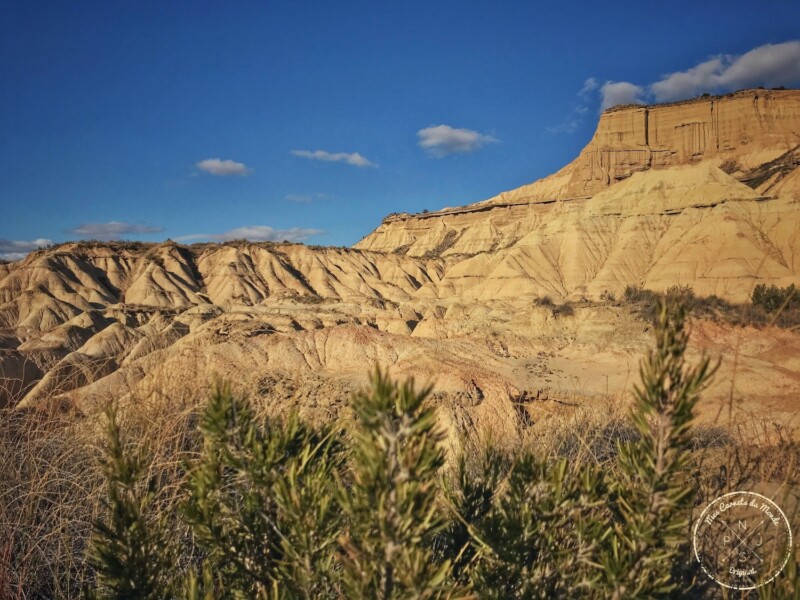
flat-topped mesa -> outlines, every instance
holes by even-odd
[[[748,90],[727,96],[703,98],[691,101],[651,107],[631,107],[606,111],[601,118],[593,140],[581,155],[582,173],[577,173],[572,183],[582,194],[591,195],[639,170],[678,165],[721,156],[737,162],[743,170],[749,170],[774,159],[800,143],[797,133],[800,127],[800,90]]]
[[[721,96],[711,96],[652,106],[632,105],[612,107],[602,114],[593,138],[575,160],[553,175],[490,199],[485,203],[505,203],[511,201],[534,201],[590,197],[639,171],[694,163],[710,159],[731,162],[744,171],[751,170],[778,157],[800,144],[800,90],[775,90],[751,89]]]
[[[631,105],[612,107],[602,114],[593,138],[576,159],[557,172],[535,182],[471,205],[422,214],[399,213],[388,216],[377,230],[356,244],[357,248],[377,250],[409,250],[410,254],[423,255],[440,246],[438,241],[426,245],[418,242],[439,230],[460,229],[494,219],[497,211],[504,212],[503,222],[515,221],[534,204],[547,204],[559,200],[588,199],[639,172],[708,162],[747,183],[747,175],[800,145],[800,90],[779,90],[751,89],[720,96],[710,96],[653,106]],[[472,253],[505,246],[511,240],[482,239],[464,248],[451,245],[448,251]],[[483,234],[496,234],[496,228],[491,228]]]

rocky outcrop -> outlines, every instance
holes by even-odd
[[[67,244],[34,252],[21,262],[0,264],[0,405],[39,406],[55,401],[87,411],[111,398],[133,401],[154,397],[179,398],[204,393],[216,373],[280,409],[293,407],[332,419],[375,362],[391,368],[393,374],[433,382],[445,422],[459,429],[489,425],[508,440],[577,393],[581,399],[625,390],[650,337],[648,326],[627,307],[608,300],[632,284],[655,290],[689,284],[700,296],[713,294],[735,301],[747,299],[756,283],[800,284],[800,91],[753,91],[663,106],[615,108],[603,114],[594,138],[575,161],[552,176],[481,203],[419,215],[393,214],[353,249],[313,248],[297,244],[243,243],[193,245],[117,243]],[[709,398],[730,398],[729,375],[745,373],[743,406],[770,406],[772,412],[786,409],[800,391],[800,335],[793,331],[747,330],[748,344],[741,343],[742,330],[706,323],[698,325],[693,349],[729,350],[739,344],[737,359],[723,364],[720,388],[709,392]]]
[[[0,405],[73,407],[85,413],[100,409],[110,398],[122,402],[197,402],[218,375],[278,410],[298,408],[310,417],[335,418],[375,363],[390,368],[393,375],[436,384],[434,397],[454,440],[468,429],[487,426],[510,441],[553,411],[600,394],[623,392],[650,338],[648,327],[627,307],[605,302],[578,302],[567,313],[533,299],[547,293],[553,297],[581,284],[591,292],[642,276],[650,287],[683,280],[693,245],[704,249],[707,272],[731,270],[730,253],[744,243],[735,233],[676,235],[687,230],[684,220],[701,225],[700,208],[688,208],[675,215],[650,212],[634,202],[639,193],[684,198],[691,204],[720,185],[717,173],[699,171],[679,178],[694,183],[679,194],[670,194],[667,180],[651,188],[638,188],[637,175],[624,184],[638,210],[622,222],[600,195],[597,203],[567,203],[558,219],[542,219],[540,225],[506,250],[459,259],[417,259],[399,255],[269,244],[144,247],[135,251],[116,245],[72,245],[38,252],[16,266],[0,283],[6,302],[0,309],[7,325],[0,327]],[[796,398],[800,341],[797,333],[746,330],[751,344],[724,365],[722,383],[709,397],[728,398],[730,370],[751,371],[781,387],[781,398]],[[733,348],[735,330],[699,328],[706,335],[698,342],[714,348]],[[742,195],[714,207],[732,218],[755,192],[743,185]],[[751,407],[773,397],[767,388],[750,386],[745,405]],[[784,227],[765,212],[753,220],[753,227]],[[177,286],[168,297],[180,300],[175,306],[163,305],[165,280]],[[116,265],[118,276],[102,278],[97,265]],[[568,223],[581,223],[582,239],[568,237]],[[664,265],[654,270],[647,261],[661,253]],[[764,270],[785,269],[777,257]],[[747,243],[764,243],[753,233]]]
[[[757,281],[782,285],[798,280],[796,258],[800,248],[800,90],[751,90],[723,96],[650,107],[632,106],[610,109],[602,115],[595,135],[577,159],[552,176],[477,204],[419,215],[392,215],[355,247],[417,256],[446,257],[455,262],[432,293],[439,297],[464,293],[482,298],[518,294],[596,297],[605,291],[618,293],[631,283],[659,289],[677,284],[693,286],[700,293],[713,293],[738,301],[746,298]]]
[[[763,90],[759,89],[662,105],[614,107],[603,113],[593,138],[574,161],[552,176],[491,199],[487,203],[498,203],[523,200],[530,201],[590,197],[637,172],[713,160],[718,164],[734,164],[746,172],[777,158],[800,144],[800,90]]]

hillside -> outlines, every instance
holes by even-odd
[[[32,253],[19,263],[0,264],[0,405],[34,408],[54,405],[88,415],[110,397],[138,401],[152,396],[202,392],[217,373],[279,410],[293,405],[320,419],[335,416],[375,362],[436,385],[435,396],[452,433],[488,425],[511,438],[554,411],[629,390],[651,329],[632,307],[616,301],[628,284],[658,290],[681,284],[737,302],[748,299],[755,283],[786,285],[800,281],[800,91],[751,90],[726,96],[653,107],[622,107],[604,112],[592,141],[571,164],[550,177],[477,204],[420,215],[392,215],[353,249],[314,248],[296,244],[245,243],[211,244],[70,243]],[[768,407],[776,419],[796,415],[795,397],[800,389],[800,335],[788,329],[743,327],[708,321],[695,323],[692,352],[708,351],[724,360],[704,411],[710,417],[733,392],[742,415]],[[534,302],[546,295],[556,303]]]
[[[597,296],[605,290],[619,294],[629,283],[660,290],[675,284],[690,285],[701,294],[715,294],[735,300],[745,300],[755,280],[784,285],[797,279],[798,209],[800,184],[800,90],[750,90],[724,96],[650,107],[611,108],[602,115],[595,135],[576,160],[549,177],[476,204],[418,215],[402,214],[389,217],[355,247],[418,256],[458,256],[461,265],[445,274],[445,293],[465,293],[477,297],[523,294],[548,294],[560,297]]]

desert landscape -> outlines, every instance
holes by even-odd
[[[755,89],[666,105],[619,107],[604,112],[592,141],[572,163],[547,178],[472,205],[424,213],[391,215],[352,248],[241,240],[217,243],[70,242],[31,252],[24,260],[0,265],[1,402],[7,419],[14,488],[28,490],[5,508],[44,491],[62,461],[92,462],[108,406],[120,406],[139,445],[154,437],[159,477],[174,477],[174,458],[184,455],[193,417],[221,380],[271,418],[293,414],[317,424],[356,421],[350,398],[367,384],[371,366],[401,380],[410,378],[429,386],[446,462],[457,461],[466,449],[485,439],[513,454],[534,446],[559,456],[579,440],[593,460],[605,462],[626,429],[624,416],[633,402],[642,358],[651,349],[659,297],[686,305],[690,318],[687,361],[709,359],[719,366],[695,408],[699,465],[730,472],[722,484],[713,473],[700,488],[747,486],[780,497],[794,519],[798,514],[797,487],[791,483],[800,412],[800,323],[792,294],[800,273],[800,91]],[[53,526],[34,513],[6,517],[6,529],[44,532]],[[86,565],[71,550],[37,567],[85,574]],[[84,520],[99,509],[80,503],[62,506],[73,514]],[[57,466],[32,468],[28,461],[46,451]],[[80,492],[97,501],[99,479],[86,479]],[[777,305],[758,304],[758,288],[778,295]],[[28,542],[29,552],[52,552],[48,544]],[[60,486],[49,494],[73,493]]]
[[[800,90],[754,90],[657,106],[615,107],[601,115],[594,138],[573,162],[549,177],[476,204],[421,214],[392,214],[352,248],[311,247],[300,244],[233,242],[194,245],[76,242],[36,251],[22,261],[0,266],[3,406],[30,409],[55,405],[89,415],[111,397],[159,395],[160,378],[190,372],[198,384],[222,375],[266,402],[334,418],[349,395],[363,383],[370,365],[379,364],[394,375],[431,383],[455,428],[490,428],[507,440],[560,407],[625,395],[638,376],[638,362],[651,340],[651,326],[625,297],[626,287],[661,292],[685,286],[699,297],[715,297],[736,305],[749,302],[756,285],[786,288],[800,279]],[[714,421],[723,406],[733,403],[733,419],[749,421],[758,413],[788,424],[798,417],[800,334],[792,327],[765,326],[709,317],[694,322],[690,352],[721,359],[721,368],[699,411]]]
[[[798,598],[800,581],[800,40],[796,39],[800,5],[757,7],[736,0],[721,7],[683,2],[631,6],[522,3],[142,3],[135,5],[12,2],[0,7],[0,441],[0,599],[507,599]]]

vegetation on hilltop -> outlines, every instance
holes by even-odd
[[[747,88],[722,94],[714,94],[706,93],[690,98],[649,104],[643,103],[632,103],[615,105],[605,109],[604,113],[611,113],[634,108],[659,108],[689,104],[713,100],[732,98],[737,96],[748,95],[762,91],[798,91],[793,89],[787,90],[785,86],[773,87],[768,89],[762,86],[754,88]]]

